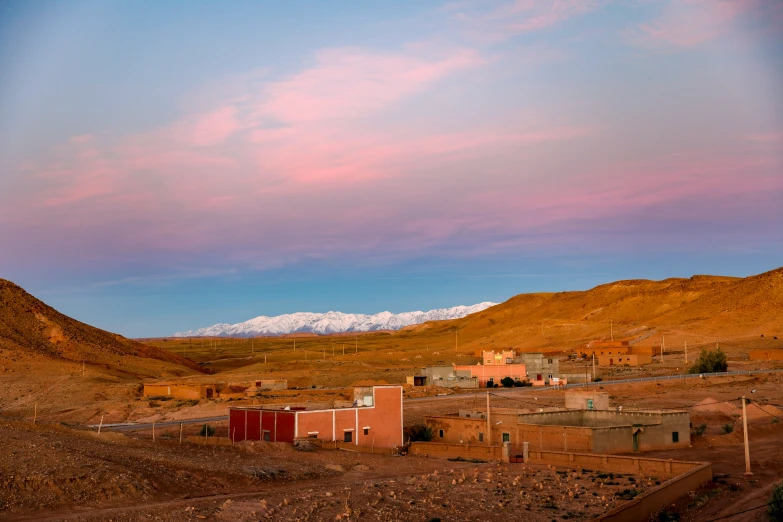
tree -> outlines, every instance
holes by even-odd
[[[500,380],[503,387],[509,388],[514,386],[514,379],[511,377],[507,376]]]
[[[770,519],[775,522],[783,522],[783,482],[782,482],[773,488],[771,497],[768,503],[767,513]]]
[[[424,425],[414,425],[407,429],[407,438],[412,442],[429,442],[433,440],[435,435],[434,431],[431,427]]]
[[[689,369],[689,373],[693,374],[708,373],[726,372],[728,368],[728,363],[726,354],[719,348],[714,351],[710,351],[703,349],[701,350],[700,355],[696,363]]]
[[[214,436],[215,432],[215,428],[212,426],[208,424],[203,424],[200,431],[200,436],[205,437],[203,436],[207,436],[209,437]]]

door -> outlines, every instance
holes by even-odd
[[[633,435],[633,450],[634,452],[638,452],[638,433],[640,432],[634,432]]]
[[[351,431],[347,431],[345,432],[344,433],[344,442],[348,443],[352,442],[352,433]]]
[[[610,358],[609,363],[610,366],[613,366],[614,363],[613,358]]]

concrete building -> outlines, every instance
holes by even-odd
[[[416,375],[407,377],[407,384],[415,386],[436,386],[448,388],[475,388],[479,387],[477,378],[472,375],[470,370],[458,370],[453,366],[430,366],[420,369]]]
[[[774,360],[778,361],[783,360],[783,349],[754,349],[749,351],[749,356],[750,360],[755,360],[770,361]]]
[[[525,365],[528,380],[535,386],[551,385],[557,382],[563,384],[558,380],[561,379],[559,369],[559,360],[555,357],[546,356],[542,353],[521,353],[514,359],[514,363]]]
[[[235,441],[254,440],[292,443],[296,439],[312,438],[328,441],[337,441],[358,446],[388,448],[403,445],[402,387],[390,385],[378,386],[358,386],[354,388],[354,407],[311,410],[303,408],[243,407],[229,408],[229,432]]]
[[[603,355],[595,357],[597,365],[602,367],[617,366],[639,366],[653,363],[652,362],[652,356],[645,354],[622,354],[618,356]]]
[[[195,383],[176,381],[168,381],[144,384],[143,395],[147,397],[165,396],[181,399],[204,399],[244,397],[251,396],[260,390],[287,390],[287,379],[257,379],[256,380],[220,383]]]
[[[496,412],[493,408],[488,418],[466,412],[450,415],[425,417],[425,424],[435,432],[434,442],[454,444],[479,444],[498,445],[509,441],[514,448],[521,448],[523,442],[528,442],[530,451],[565,451],[615,454],[687,447],[690,443],[690,419],[687,411],[616,411],[580,409],[576,410],[528,413],[505,410]]]

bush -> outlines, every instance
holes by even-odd
[[[203,424],[200,431],[199,435],[209,437],[214,436],[215,432],[215,428],[212,426],[208,424]]]
[[[707,424],[706,423],[702,423],[702,424],[695,428],[695,434],[700,436],[703,435],[707,428]]]
[[[723,424],[721,427],[721,432],[724,434],[728,434],[733,432],[734,428],[733,424],[727,423],[728,424]]]
[[[433,440],[435,436],[435,432],[431,427],[424,425],[415,425],[406,429],[407,440],[408,439],[412,442],[429,442]]]
[[[593,383],[594,382],[601,382],[603,380],[602,377],[598,376],[594,379]]]
[[[518,379],[514,381],[514,387],[522,387],[524,386],[524,382]]]
[[[700,355],[696,363],[689,369],[689,373],[693,374],[726,372],[728,368],[728,363],[726,354],[719,348],[714,351],[710,351],[703,349],[701,350]]]
[[[514,379],[508,376],[507,376],[500,380],[500,382],[503,387],[509,388],[514,386]]]
[[[775,522],[783,522],[783,482],[782,482],[773,488],[771,497],[768,503],[768,507],[767,512],[769,519]]]

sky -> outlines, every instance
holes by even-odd
[[[0,1],[0,274],[71,317],[131,337],[160,336],[212,324],[299,311],[399,312],[503,300],[520,293],[585,289],[618,279],[684,277],[700,274],[747,276],[783,266],[783,4],[778,0],[529,0],[237,2],[74,1]]]

